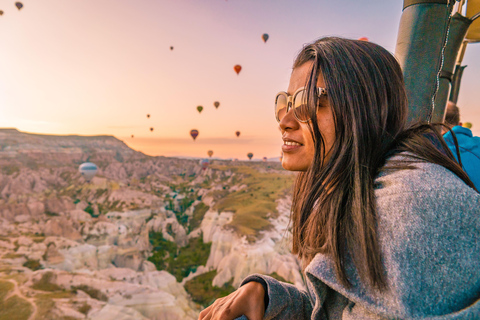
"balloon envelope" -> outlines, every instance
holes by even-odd
[[[248,153],[247,156],[250,160],[252,159],[253,155],[253,153]]]
[[[94,164],[90,162],[84,162],[86,163],[82,163],[79,167],[79,171],[86,181],[89,181],[94,177],[98,170],[98,167]]]
[[[190,134],[192,137],[194,141],[195,141],[195,140],[199,133],[199,131],[195,129],[192,129],[190,132]]]
[[[145,115],[148,117],[146,118],[150,118],[150,114]]]
[[[1,10],[0,11],[0,16],[3,15],[4,12]]]
[[[213,151],[211,150],[210,149],[207,153],[210,158],[213,154]]]
[[[23,4],[20,2],[16,2],[15,5],[18,9],[19,10],[23,8]]]
[[[239,65],[235,65],[234,68],[234,70],[237,74],[238,75],[242,69],[243,68]]]
[[[215,101],[214,104],[215,108],[218,108],[220,104],[218,101]]]
[[[463,127],[467,127],[465,128],[471,129],[473,125],[471,125],[473,124],[469,122],[465,122],[464,124],[463,122]]]
[[[200,114],[202,112],[203,108],[203,106],[197,106],[197,110]]]
[[[172,46],[170,46],[170,50],[173,50],[175,48]]]
[[[265,33],[265,34],[262,35],[262,38],[265,43],[266,43],[269,37],[269,35]]]
[[[240,131],[236,131],[235,133],[237,137],[239,137],[241,133]]]
[[[150,127],[150,131],[153,132],[154,128],[152,127]]]

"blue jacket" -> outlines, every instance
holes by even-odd
[[[375,182],[378,238],[387,279],[388,291],[380,292],[367,286],[361,281],[352,262],[346,261],[346,272],[352,284],[350,288],[344,287],[337,278],[333,263],[329,257],[318,253],[305,270],[308,291],[299,290],[294,286],[263,275],[252,275],[242,282],[257,281],[266,285],[269,301],[264,320],[317,319],[367,320],[392,319],[467,320],[480,319],[480,195],[449,170],[436,164],[417,162],[413,170],[383,170]],[[392,160],[405,160],[397,155]]]
[[[451,129],[454,132],[458,142],[461,160],[464,170],[468,175],[478,190],[480,190],[480,137],[473,137],[471,130],[460,126],[456,126]],[[454,155],[457,159],[457,154],[453,138],[451,132],[444,133],[444,138],[447,144]]]

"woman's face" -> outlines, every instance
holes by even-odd
[[[279,123],[284,143],[282,147],[283,155],[282,166],[286,169],[292,171],[306,171],[313,162],[315,152],[315,148],[312,136],[307,123],[299,122],[293,114],[293,110],[290,110]],[[329,153],[335,139],[335,128],[332,110],[325,96],[321,96],[320,100],[320,104],[317,110],[317,122],[325,144],[325,157],[324,161],[328,161]],[[312,66],[312,62],[307,62],[293,70],[290,81],[287,93],[292,96],[299,88],[305,87]],[[323,77],[319,74],[317,87],[325,88]]]

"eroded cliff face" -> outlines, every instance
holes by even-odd
[[[246,163],[214,160],[204,171],[197,160],[145,156],[128,148],[124,143],[112,137],[66,137],[31,135],[12,130],[0,130],[0,285],[8,289],[9,295],[17,295],[32,318],[127,319],[196,319],[200,310],[214,299],[231,292],[250,273],[270,274],[303,287],[298,261],[290,254],[288,224],[290,200],[284,190],[289,188],[292,178],[275,163]],[[77,173],[78,163],[88,160],[100,166],[97,175],[89,184]]]

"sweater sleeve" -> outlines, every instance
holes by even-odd
[[[293,285],[279,281],[269,276],[254,274],[243,280],[242,285],[252,281],[258,282],[267,287],[266,295],[268,293],[268,305],[265,311],[264,319],[269,320],[280,319],[284,320],[293,319],[310,319],[312,312],[312,305],[308,295],[305,291],[300,290]]]

